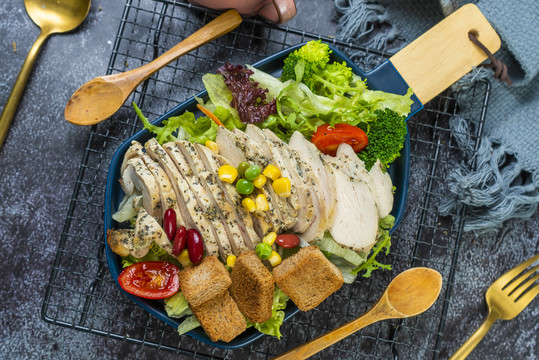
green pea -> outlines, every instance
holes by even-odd
[[[252,165],[246,170],[245,171],[245,178],[249,180],[253,180],[260,174],[261,170],[261,168],[257,165]]]
[[[257,245],[255,249],[256,254],[258,255],[260,259],[264,260],[268,258],[271,254],[272,252],[272,248],[269,244],[265,243],[262,242]]]
[[[244,175],[246,171],[250,166],[250,164],[246,162],[242,162],[238,165],[237,169],[237,173],[238,171],[239,176],[244,176]]]
[[[241,179],[236,182],[236,186],[237,192],[244,195],[248,195],[252,193],[254,189],[254,187],[253,182],[245,179]]]

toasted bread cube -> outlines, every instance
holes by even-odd
[[[184,269],[179,272],[180,287],[182,292],[189,304],[191,308],[196,308],[227,291],[232,282],[229,274],[225,266],[220,262],[216,256],[207,256],[198,266],[189,267]]]
[[[297,253],[282,261],[282,263],[274,268],[273,275],[278,287],[297,305],[300,310],[305,311],[311,310],[340,288],[344,282],[342,274],[338,268],[325,257],[318,247],[314,246],[309,246],[302,249]]]
[[[232,297],[238,306],[239,310],[251,321],[257,323],[261,323],[272,317],[272,307],[275,282],[271,273],[263,264],[254,251],[241,254],[237,258],[231,274],[232,284],[229,290]]]
[[[194,314],[211,340],[215,342],[220,340],[229,342],[246,330],[246,323],[245,318],[232,298],[226,290],[224,293],[218,296],[196,308],[193,309]]]

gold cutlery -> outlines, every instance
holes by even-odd
[[[539,284],[532,286],[539,278],[539,264],[534,266],[528,271],[522,274],[526,269],[534,263],[539,260],[539,253],[504,274],[493,283],[486,292],[486,300],[489,311],[487,318],[484,322],[458,350],[450,359],[455,360],[465,359],[485,335],[495,321],[499,319],[510,320],[516,316],[536,297],[539,292]]]
[[[29,52],[24,63],[10,95],[0,117],[0,147],[2,146],[19,103],[35,61],[40,50],[45,41],[51,34],[68,32],[76,28],[83,22],[87,15],[90,7],[91,0],[25,0],[24,3],[28,14],[35,24],[41,28],[41,32]]]

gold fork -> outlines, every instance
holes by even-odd
[[[469,354],[485,335],[493,323],[498,319],[511,320],[523,310],[539,293],[539,284],[531,287],[533,283],[539,279],[539,273],[535,274],[539,268],[539,264],[535,266],[525,273],[521,275],[519,275],[531,265],[539,260],[539,253],[525,261],[509,271],[496,280],[489,288],[486,293],[486,299],[489,310],[488,316],[486,320],[449,360],[456,360],[465,359]]]

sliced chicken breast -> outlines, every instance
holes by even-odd
[[[310,226],[322,215],[320,209],[320,202],[316,194],[314,181],[312,178],[312,169],[308,167],[306,163],[302,161],[300,157],[284,142],[268,129],[260,130],[263,137],[276,152],[280,154],[283,162],[283,167],[287,169],[291,180],[295,183],[298,189],[298,199],[300,207],[298,213],[298,220],[293,229],[296,232],[305,233]],[[305,238],[306,242],[314,240]],[[290,201],[295,201],[295,199],[289,198]],[[320,222],[315,226],[319,227]]]
[[[133,158],[141,157],[140,156],[140,155],[143,151],[143,147],[140,143],[136,141],[132,141],[131,144],[132,144],[128,149],[124,155],[123,162],[122,160],[121,170],[120,170],[122,174],[127,166],[127,162]]]
[[[171,207],[178,215],[180,211],[177,202],[176,195],[169,178],[164,170],[159,166],[158,162],[154,161],[149,155],[145,153],[141,144],[135,141],[133,141],[131,146],[126,153],[126,156],[130,156],[132,158],[137,157],[141,158],[154,177],[159,187],[160,198],[162,211],[162,219],[166,211]],[[186,224],[183,224],[181,216],[176,217],[178,227]]]
[[[162,212],[160,199],[159,188],[152,173],[148,169],[142,160],[142,159],[136,157],[127,161],[126,167],[121,178],[120,183],[125,193],[129,196],[137,191],[141,193],[143,198],[143,206],[150,215],[158,218],[162,218]]]
[[[344,144],[339,145],[337,152],[337,158],[341,158],[350,171],[350,175],[367,183],[368,186],[374,197],[377,207],[379,216],[382,218],[386,216],[391,212],[393,205],[393,187],[391,179],[388,173],[383,171],[382,165],[378,160],[368,172],[363,161],[359,158],[350,145],[344,143]]]
[[[253,125],[248,125],[245,133],[246,139],[251,138],[250,140],[255,142],[269,159],[271,163],[280,168],[282,176],[289,178],[292,184],[291,195],[289,199],[278,198],[277,204],[279,207],[283,223],[284,229],[291,229],[298,223],[298,211],[300,207],[299,196],[297,184],[293,180],[289,173],[288,169],[284,167],[285,163],[282,158],[282,154],[277,151],[279,150],[272,146],[271,142],[267,140],[262,131],[257,127]]]
[[[335,216],[331,225],[330,232],[334,240],[340,245],[356,251],[368,252],[376,242],[378,230],[378,213],[374,199],[368,185],[364,182],[349,176],[336,168],[334,172],[335,178],[335,192],[337,195],[337,206],[335,210]]]
[[[163,229],[153,216],[149,215],[143,208],[139,212],[135,225],[135,234],[134,243],[135,249],[142,249],[147,246],[146,253],[153,242],[157,243],[157,244],[169,254],[172,255],[172,245]],[[133,255],[136,257],[141,257],[139,256]]]
[[[328,222],[331,222],[333,218],[336,202],[336,194],[331,190],[335,188],[335,181],[332,167],[328,165],[321,155],[322,155],[315,145],[306,139],[301,133],[296,131],[290,139],[289,146],[296,151],[301,158],[310,165],[314,173],[314,179],[322,205],[322,209],[324,216]]]
[[[236,190],[234,185],[221,181],[217,175],[215,181],[221,189],[224,196],[228,203],[230,203],[235,212],[238,219],[238,225],[241,230],[247,246],[252,249],[260,242],[260,238],[253,229],[253,220],[250,215],[243,207],[241,203],[242,199],[240,194]],[[204,164],[205,168],[213,174],[217,173],[220,165],[218,157],[208,148],[199,144],[194,144],[197,154]]]
[[[234,254],[238,255],[249,250],[251,250],[244,241],[241,231],[238,224],[238,219],[231,205],[226,199],[221,189],[217,183],[218,173],[206,169],[202,161],[198,155],[193,144],[185,140],[175,142],[176,144],[200,180],[213,204],[218,211],[220,219],[223,224],[231,245],[234,250]]]
[[[203,237],[205,250],[208,256],[216,255],[220,252],[217,242],[210,228],[210,225],[202,210],[198,205],[196,200],[187,183],[183,178],[172,159],[159,144],[155,138],[146,141],[145,148],[150,157],[158,162],[161,167],[165,170],[173,186],[177,198],[181,216],[186,227],[197,229]]]
[[[258,165],[263,169],[271,162],[256,144],[250,141],[243,132],[237,134],[230,131],[223,127],[219,127],[216,140],[220,153],[227,164],[237,167],[240,162],[249,162]],[[266,224],[270,224],[274,231],[280,232],[287,228],[283,224],[283,216],[279,210],[279,205],[283,200],[276,195],[269,181],[260,190],[267,198],[269,206],[269,210],[265,212],[264,216],[268,221],[262,221],[263,219],[259,214],[255,217],[258,233],[265,234]]]
[[[211,201],[210,196],[205,189],[196,173],[175,143],[167,143],[162,145],[163,149],[167,152],[188,185],[198,205],[198,207],[208,221],[212,233],[218,244],[220,254],[222,259],[226,260],[228,255],[235,254],[238,250],[233,248],[224,226],[219,217],[219,210],[215,204]]]

